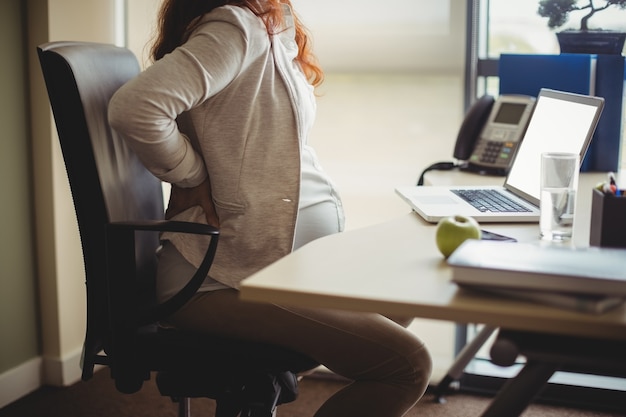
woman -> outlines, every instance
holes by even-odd
[[[343,210],[335,187],[323,171],[307,141],[315,113],[314,86],[320,85],[323,75],[311,51],[306,30],[292,13],[290,0],[164,0],[160,15],[158,36],[152,50],[154,64],[118,91],[109,105],[110,124],[124,136],[148,168],[163,181],[173,184],[166,217],[178,220],[209,223],[220,228],[220,244],[211,271],[198,294],[169,320],[169,326],[279,345],[304,353],[338,374],[355,381],[329,399],[316,413],[315,417],[332,416],[401,416],[416,403],[426,389],[431,369],[430,357],[422,342],[402,326],[380,315],[240,302],[237,289],[241,280],[313,239],[343,230]],[[166,234],[159,257],[158,292],[165,299],[181,287],[180,277],[190,277],[208,244],[203,236]]]

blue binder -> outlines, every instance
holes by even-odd
[[[587,54],[536,55],[522,54],[501,54],[499,65],[500,94],[522,94],[537,97],[541,87],[587,95],[594,95],[596,74],[596,56]]]
[[[605,98],[605,106],[592,142],[582,165],[582,171],[618,171],[622,124],[624,85],[626,76],[623,55],[562,54],[557,55],[517,54],[502,54],[499,64],[500,94],[520,94],[536,96],[541,88],[548,88],[582,94],[601,96]]]
[[[620,163],[620,146],[623,134],[623,122],[624,100],[626,77],[625,58],[620,55],[597,55],[596,88],[595,95],[605,97],[605,106],[585,161],[589,166],[588,170],[603,171],[618,171]]]

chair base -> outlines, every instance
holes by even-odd
[[[190,406],[190,398],[202,397],[211,398],[216,401],[216,417],[274,417],[278,405],[295,400],[298,393],[296,375],[290,372],[273,373],[265,372],[258,372],[242,375],[237,375],[236,371],[231,375],[185,375],[172,372],[159,372],[156,378],[157,386],[162,396],[170,396],[179,406],[179,417],[191,417]]]
[[[187,397],[179,399],[175,401],[179,402],[178,403],[178,417],[191,417],[191,399]]]

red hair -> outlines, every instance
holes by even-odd
[[[185,42],[189,32],[193,29],[193,23],[201,16],[220,6],[231,5],[248,8],[263,20],[269,35],[274,34],[283,30],[282,24],[284,16],[282,5],[285,4],[292,7],[290,0],[164,0],[158,16],[158,29],[155,41],[151,49],[152,58],[156,61]],[[324,75],[313,52],[308,31],[294,13],[295,34],[295,40],[300,50],[296,59],[309,81],[315,86],[321,85]]]

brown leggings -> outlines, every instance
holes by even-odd
[[[353,381],[326,401],[313,416],[317,417],[401,417],[416,404],[426,390],[431,372],[431,358],[424,344],[413,334],[395,321],[379,314],[282,306],[269,304],[245,302],[239,299],[239,292],[231,288],[199,293],[185,306],[171,318],[171,324],[179,328],[199,332],[209,332],[242,339],[280,345],[308,355],[332,371]],[[190,272],[181,269],[194,268],[179,259],[175,260],[166,255],[162,260],[170,267],[161,269],[171,273],[176,270],[186,276]]]

